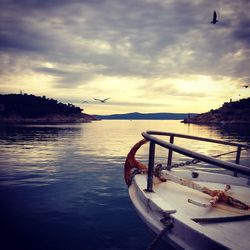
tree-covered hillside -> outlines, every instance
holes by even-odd
[[[218,109],[213,109],[208,112],[200,114],[188,119],[186,119],[182,122],[187,123],[214,124],[218,123],[235,124],[250,124],[250,97],[248,98],[243,99],[233,102],[234,101],[226,102]]]
[[[67,104],[59,103],[55,100],[46,98],[45,96],[41,97],[25,94],[8,94],[6,95],[0,94],[0,116],[4,117],[8,117],[12,115],[17,115],[24,118],[34,118],[51,115],[72,115],[81,114],[82,109],[71,104]]]
[[[63,123],[89,122],[97,119],[96,118],[87,114],[81,112],[84,110],[71,104],[65,104],[61,103],[56,100],[47,98],[45,96],[41,97],[32,95],[24,94],[5,94],[7,95],[0,94],[0,124],[28,124],[32,123],[39,124],[47,124],[54,123],[58,124]]]

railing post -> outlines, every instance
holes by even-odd
[[[237,149],[237,151],[235,163],[238,164],[240,163],[240,158],[241,150],[241,146],[238,146]],[[237,172],[234,172],[234,176],[237,176]]]
[[[167,166],[171,166],[172,162],[172,156],[173,152],[172,149],[169,149],[168,155],[168,159]],[[174,137],[172,134],[170,137],[170,143],[173,144],[174,142]]]
[[[150,140],[149,155],[148,169],[147,182],[147,187],[146,191],[149,192],[153,192],[153,183],[154,167],[155,151],[155,143],[151,141]]]
[[[236,159],[235,163],[238,164],[240,163],[240,158],[241,150],[241,146],[238,146],[237,151]]]

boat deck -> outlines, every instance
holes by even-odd
[[[183,222],[188,228],[192,228],[198,232],[212,238],[216,241],[221,243],[231,249],[249,249],[250,225],[250,209],[246,210],[238,209],[222,203],[218,203],[213,207],[202,207],[189,203],[187,199],[192,199],[198,202],[205,203],[209,203],[210,196],[201,192],[179,184],[170,181],[162,182],[155,179],[153,189],[155,193],[145,193],[146,177],[145,175],[136,175],[135,178],[137,189],[144,193],[146,200],[150,200],[148,203],[148,212],[153,213],[157,210],[165,212],[176,210],[176,213],[172,215],[174,219]],[[247,204],[250,204],[250,196],[249,187],[236,185],[231,185],[231,190],[227,191],[229,195],[242,201]],[[211,189],[224,190],[225,184],[200,181],[198,183]],[[191,236],[193,239],[195,242],[196,236]]]
[[[147,131],[142,133],[143,139],[136,143],[131,149],[127,156],[124,166],[124,175],[125,181],[129,188],[129,195],[136,209],[141,217],[151,230],[157,234],[164,232],[164,238],[171,244],[178,249],[207,250],[215,249],[226,250],[230,249],[241,250],[249,250],[250,226],[250,194],[249,190],[250,184],[250,168],[240,164],[240,159],[241,151],[250,148],[250,145],[196,136],[160,131]],[[192,147],[186,148],[176,145],[176,138],[187,139],[191,141],[197,141],[221,145],[228,147],[235,147],[234,151],[219,154],[213,157],[193,151]],[[147,142],[150,141],[149,146],[148,167],[135,159],[135,155],[139,148]],[[168,150],[166,165],[155,163],[156,150],[156,146]],[[191,159],[190,161],[173,164],[173,153],[182,155]],[[235,153],[235,158],[234,163],[222,160],[216,157],[231,153]],[[199,162],[206,164],[204,170],[194,167],[193,170],[189,167]],[[140,170],[141,174],[135,174],[133,169]],[[220,174],[214,170],[224,169]],[[245,176],[245,178],[241,177],[236,177],[235,175]]]
[[[201,192],[179,184],[175,183],[171,181],[165,181],[167,182],[162,182],[154,186],[154,191],[164,200],[168,202],[168,204],[174,208],[178,208],[178,213],[181,213],[188,217],[192,219],[203,218],[212,218],[236,216],[250,215],[250,209],[246,210],[239,209],[228,205],[221,202],[217,203],[214,207],[201,207],[188,202],[188,199],[191,199],[201,203],[205,203],[208,204],[211,196]],[[228,191],[228,195],[229,195],[250,205],[250,195],[249,188],[241,186],[231,185],[231,189]],[[224,190],[225,184],[214,183],[208,182],[197,182],[197,183],[208,188],[215,190]]]

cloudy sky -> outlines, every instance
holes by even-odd
[[[250,96],[250,88],[242,87],[250,82],[250,0],[242,0],[130,0],[0,0],[0,93],[17,93],[22,92],[56,99],[65,103],[72,103],[83,108],[86,113],[97,114],[127,113],[136,111],[145,113],[156,112],[205,112],[211,109],[220,107],[223,102]],[[210,23],[214,10],[217,11],[219,22],[214,25]],[[92,98],[108,98],[112,98],[105,104],[99,103]],[[85,104],[84,100],[90,102]]]

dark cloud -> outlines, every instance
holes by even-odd
[[[34,69],[38,72],[39,72],[55,76],[61,76],[59,77],[66,76],[67,76],[73,73],[76,73],[74,72],[69,72],[64,70],[52,68],[43,67],[39,67]]]
[[[59,68],[38,67],[33,67],[33,71],[44,74],[45,75],[51,76],[57,79],[55,84],[53,85],[56,87],[67,88],[71,88],[80,84],[82,85],[86,84],[87,81],[93,77],[93,72],[91,75],[90,72],[83,69],[66,69],[71,67],[66,65],[61,65],[61,67]]]
[[[56,77],[58,86],[75,86],[97,75],[145,77],[164,77],[177,74],[201,74],[214,76],[221,75],[235,77],[249,77],[249,59],[248,51],[250,42],[250,19],[248,18],[249,2],[244,0],[236,1],[223,0],[215,1],[188,1],[184,0],[172,1],[166,1],[128,0],[124,1],[106,0],[85,1],[77,0],[68,1],[64,0],[45,1],[17,0],[0,1],[0,55],[7,54],[13,58],[18,58],[20,71],[26,70],[28,63],[23,64],[23,69],[20,65],[20,60],[30,61],[30,70]],[[82,63],[91,64],[92,68],[81,71],[77,70],[66,70],[68,66],[77,65]],[[219,21],[216,25],[210,25],[213,9],[217,10]],[[44,62],[50,62],[60,66],[53,68],[46,68],[40,65]],[[1,67],[6,71],[9,64],[1,63]]]
[[[12,29],[7,32],[4,34],[2,33],[0,37],[0,51],[13,51],[25,53],[31,51],[29,52],[34,52],[43,53],[47,51],[52,49],[48,40],[47,37],[42,34],[25,29],[21,28],[20,29],[16,27],[16,29]]]
[[[250,48],[250,18],[245,16],[246,17],[241,17],[237,26],[233,32],[231,37],[243,43],[245,47]]]
[[[75,4],[97,4],[105,2],[107,0],[47,0],[43,1],[37,0],[9,0],[3,1],[5,0],[1,1],[0,2],[0,6],[3,8],[17,8],[29,10],[44,10],[54,8],[60,8],[68,5]]]

